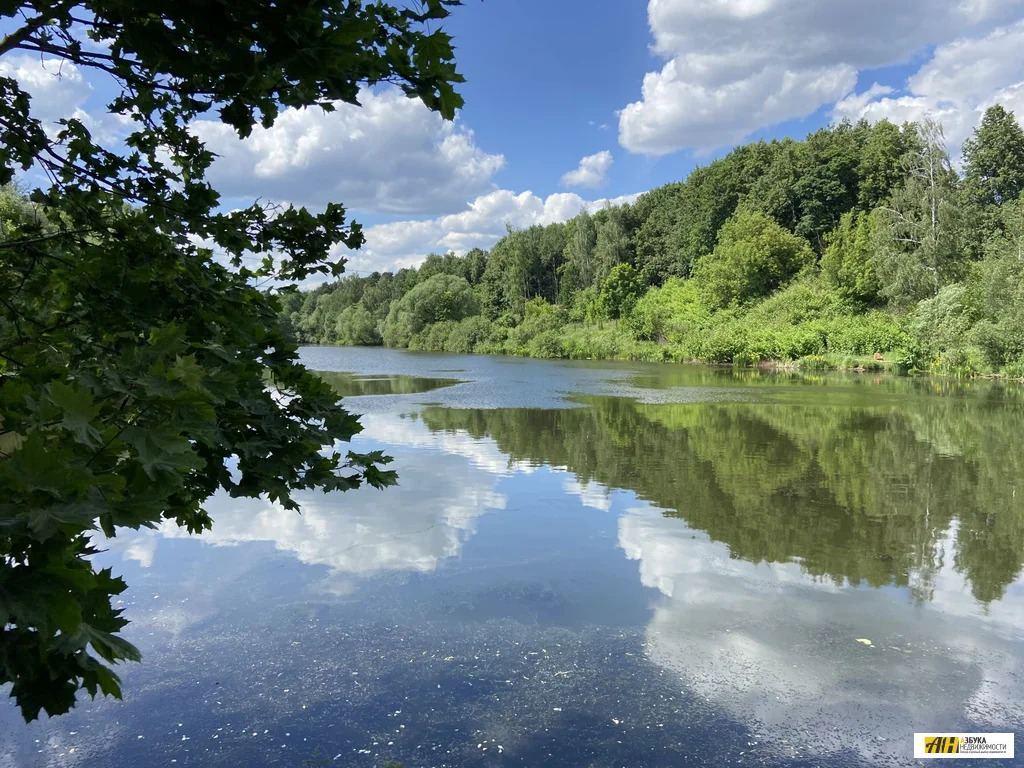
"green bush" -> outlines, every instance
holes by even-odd
[[[742,309],[721,310],[702,319],[703,328],[686,336],[673,339],[673,353],[684,358],[716,363],[795,359],[832,353],[861,355],[889,351],[906,344],[908,339],[900,319],[881,311],[855,315],[853,305],[815,276],[808,276],[798,280],[761,302]],[[657,313],[660,296],[643,298],[635,311],[634,323],[664,322]]]
[[[996,322],[986,319],[980,321],[974,326],[969,335],[969,340],[980,352],[990,370],[997,370],[1009,362],[1017,360],[1024,356],[1024,319],[1001,318],[1001,322]],[[1019,310],[1024,312],[1024,307]]]
[[[718,235],[718,244],[713,252],[700,258],[694,268],[694,279],[704,303],[712,309],[741,304],[755,298],[764,296],[783,285],[786,280],[814,262],[814,255],[807,241],[785,230],[773,219],[762,213],[740,210],[723,225]]]
[[[598,300],[603,314],[608,318],[615,319],[628,316],[644,290],[644,284],[639,274],[630,264],[621,263],[614,266],[602,284]]]
[[[792,282],[762,301],[747,308],[746,313],[752,323],[779,325],[798,325],[818,320],[825,320],[853,314],[854,306],[829,287],[827,283],[817,275],[806,275]]]
[[[649,361],[662,361],[666,359],[666,351],[662,346],[654,343],[636,341],[629,332],[616,324],[610,323],[602,327],[573,324],[564,328],[560,335],[563,356],[572,359],[615,359]]]
[[[457,321],[467,317],[479,314],[480,307],[476,293],[463,277],[444,274],[437,274],[414,287],[400,299],[393,302],[385,322],[383,337],[384,343],[392,347],[410,346],[412,337],[418,334],[428,326],[446,321]]]
[[[899,318],[883,311],[876,311],[861,315],[845,315],[826,322],[822,325],[826,347],[829,352],[859,355],[869,355],[875,353],[887,353],[907,346],[911,339],[904,326],[904,322]]]
[[[651,288],[637,301],[627,319],[627,325],[638,340],[678,342],[709,327],[712,313],[700,302],[696,288],[692,281],[670,278],[663,286]]]
[[[928,367],[929,372],[960,378],[967,378],[989,371],[988,367],[982,354],[978,349],[969,347],[959,347],[945,351],[942,355],[931,362]]]
[[[911,315],[910,328],[914,340],[924,353],[934,357],[946,350],[962,345],[972,323],[966,304],[966,287],[961,284],[953,284],[944,287],[932,298],[919,302]]]
[[[535,336],[526,343],[525,350],[527,356],[535,358],[550,359],[561,358],[565,356],[561,338],[559,330],[545,330]]]
[[[338,315],[335,324],[335,337],[338,344],[351,346],[362,345],[372,346],[382,344],[382,338],[376,327],[376,323],[373,317],[363,304],[359,303],[349,306]]]
[[[821,259],[821,271],[827,282],[843,297],[866,304],[878,302],[879,283],[873,263],[875,218],[871,214],[858,211],[850,211],[842,215],[839,226],[827,238],[828,245]]]
[[[493,333],[493,325],[484,317],[479,315],[463,319],[455,324],[448,336],[444,349],[445,352],[456,353],[472,353],[477,351],[479,346],[486,343]]]
[[[606,319],[597,288],[593,286],[588,287],[575,293],[571,305],[568,310],[568,316],[571,321],[578,323],[591,323]]]
[[[412,351],[444,351],[447,341],[455,323],[451,321],[443,321],[429,325],[410,338],[407,347]]]
[[[1024,357],[1016,362],[1010,363],[1004,366],[1001,371],[1002,374],[1010,378],[1024,380]]]

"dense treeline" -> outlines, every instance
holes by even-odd
[[[579,358],[622,358],[745,363],[786,359],[807,367],[854,366],[879,356],[900,366],[961,374],[993,372],[1024,376],[1024,133],[1011,112],[993,105],[963,147],[963,174],[954,169],[938,123],[845,122],[813,132],[803,142],[789,139],[748,144],[691,173],[686,181],[651,190],[632,204],[583,213],[568,222],[509,231],[490,251],[428,256],[419,268],[352,277],[285,298],[285,313],[297,337],[304,342],[407,347],[411,349]]]

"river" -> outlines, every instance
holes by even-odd
[[[214,498],[212,532],[196,538],[169,525],[104,541],[100,562],[125,578],[126,636],[143,650],[144,662],[123,668],[125,701],[85,700],[70,715],[24,726],[10,701],[0,703],[0,766],[384,766],[663,766],[702,765],[882,766],[912,764],[914,731],[1019,732],[1024,724],[1024,392],[1018,385],[849,375],[810,376],[685,366],[573,362],[408,353],[381,349],[308,347],[301,357],[335,386],[366,426],[353,447],[389,453],[401,478],[395,489],[304,495],[301,516],[260,502]]]

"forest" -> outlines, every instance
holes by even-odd
[[[1024,132],[1012,112],[996,104],[987,110],[956,160],[947,146],[941,125],[929,118],[916,123],[835,123],[804,138],[752,142],[694,170],[686,180],[646,192],[631,204],[583,212],[567,222],[509,230],[490,250],[428,255],[418,268],[344,277],[311,290],[281,293],[282,314],[290,333],[303,344],[387,345],[415,350],[567,358],[785,365],[797,368],[893,369],[958,376],[991,375],[1024,378]]]

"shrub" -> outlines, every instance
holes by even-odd
[[[711,314],[700,302],[696,288],[692,281],[670,278],[663,286],[651,288],[636,303],[627,319],[627,325],[636,337],[642,340],[678,342],[710,326]]]
[[[929,372],[960,378],[967,378],[985,372],[987,367],[984,359],[979,350],[967,347],[959,347],[945,351],[942,355],[931,362],[928,367]]]
[[[713,252],[700,258],[694,268],[694,278],[703,301],[709,308],[718,308],[739,304],[767,294],[781,286],[784,282],[815,260],[808,241],[789,233],[764,213],[740,210],[724,224],[719,232],[719,243]]]
[[[593,286],[589,286],[575,294],[568,312],[568,316],[571,321],[579,323],[590,322],[595,322],[606,319],[597,288]]]
[[[400,299],[392,303],[384,326],[383,339],[388,346],[397,347],[409,346],[411,339],[429,325],[447,321],[456,321],[479,313],[479,303],[475,293],[465,278],[444,274],[437,274],[414,287]]]
[[[1024,379],[1024,358],[1006,365],[1002,368],[1002,374],[1010,378],[1019,379]]]
[[[827,238],[827,246],[821,260],[821,271],[827,282],[843,297],[870,305],[878,301],[879,285],[872,258],[874,249],[873,236],[875,221],[871,214],[858,211],[851,211],[842,215],[839,226]]]
[[[926,355],[935,356],[946,350],[963,344],[965,335],[971,326],[971,320],[966,309],[965,300],[965,286],[961,284],[954,284],[943,287],[935,297],[919,302],[911,316],[910,327],[914,340]]]
[[[552,359],[564,357],[564,351],[559,331],[553,330],[545,330],[535,336],[526,343],[525,350],[527,355],[535,358]]]
[[[444,347],[444,352],[459,353],[473,353],[490,338],[494,329],[491,323],[484,317],[478,315],[461,320],[452,327]]]
[[[887,353],[907,346],[911,339],[904,326],[904,322],[898,317],[882,311],[877,311],[862,315],[849,315],[836,318],[823,324],[826,349],[831,352],[859,355],[869,355],[875,353]]]
[[[640,276],[630,264],[620,263],[613,268],[603,282],[598,299],[602,312],[607,318],[615,319],[628,316],[644,290],[644,283]]]
[[[451,321],[443,321],[428,326],[412,336],[407,345],[411,351],[444,351],[450,334],[456,324]]]
[[[1001,318],[1001,322],[993,322],[987,319],[979,321],[974,327],[968,337],[970,342],[977,348],[991,370],[997,370],[1008,362],[1020,359],[1024,354],[1024,320],[1017,319]]]
[[[335,322],[335,336],[339,344],[352,346],[357,345],[378,345],[383,342],[373,317],[363,304],[359,303],[349,306],[339,314]]]
[[[851,304],[828,286],[826,282],[816,275],[808,275],[796,280],[759,303],[751,306],[746,310],[751,322],[763,324],[782,325],[798,325],[818,320],[829,319],[851,314],[854,310]]]

